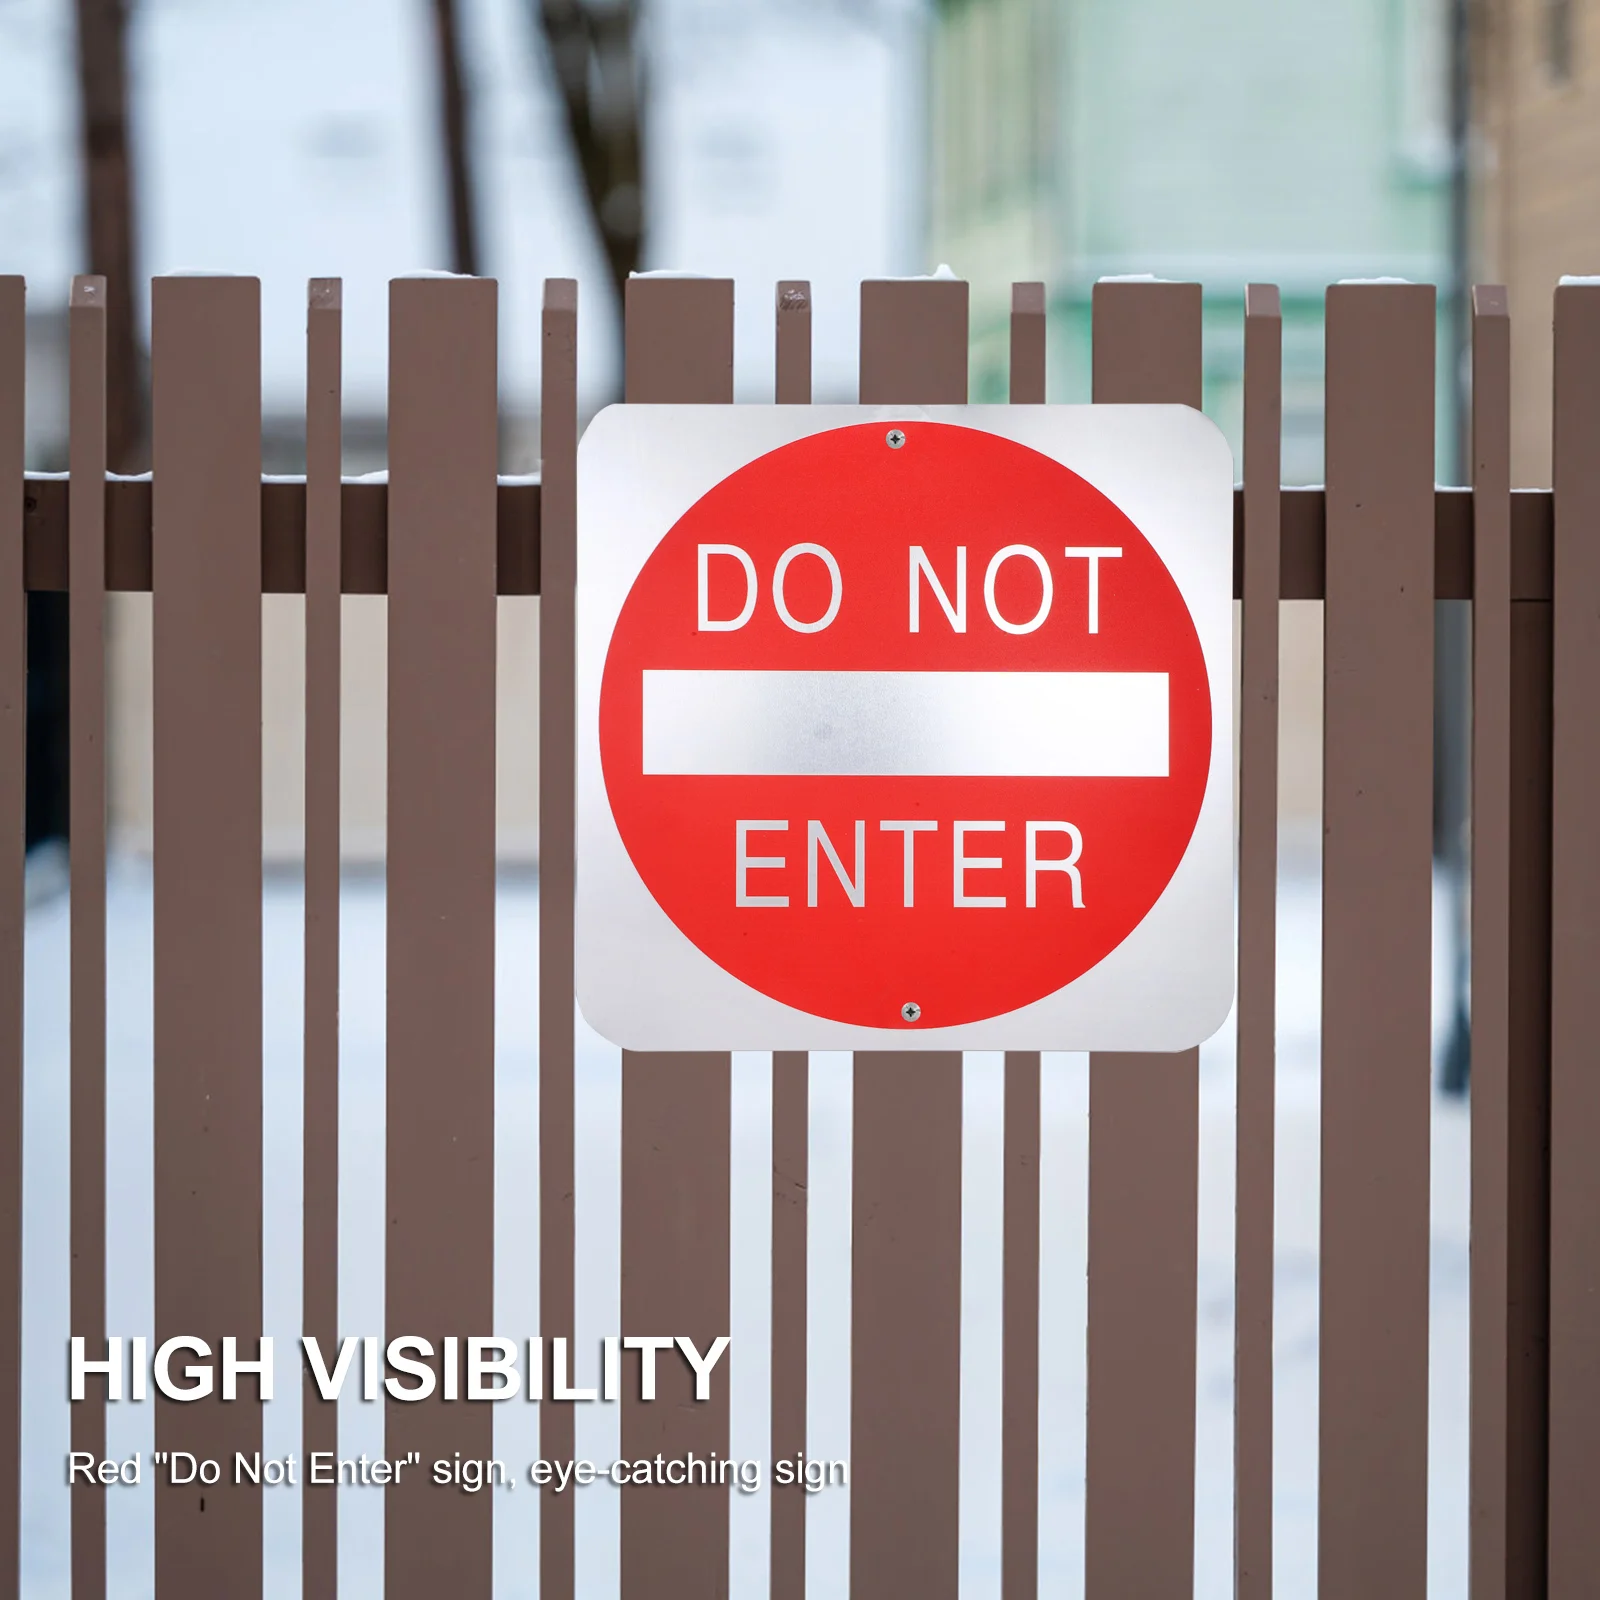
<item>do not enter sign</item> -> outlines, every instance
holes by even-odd
[[[1216,1029],[1231,1003],[1231,458],[1211,424],[1186,408],[617,408],[596,419],[580,451],[580,1002],[601,1032],[632,1048],[819,1048],[927,1041],[973,1048],[1186,1048]]]

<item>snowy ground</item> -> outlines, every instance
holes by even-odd
[[[67,1596],[67,1503],[60,1470],[69,1442],[62,1367],[67,1330],[67,911],[61,896],[35,906],[28,919],[24,1558],[25,1592],[41,1600]],[[1281,894],[1277,1248],[1277,1580],[1282,1596],[1315,1592],[1318,1113],[1318,885],[1312,874],[1287,873]],[[1086,1060],[1045,1058],[1042,1341],[1053,1354],[1041,1399],[1041,1592],[1056,1597],[1082,1593]],[[1002,1080],[998,1056],[967,1057],[964,1174],[962,1600],[998,1596]],[[146,865],[116,863],[110,893],[109,1317],[115,1331],[151,1328],[150,883]],[[383,1036],[383,900],[381,879],[354,875],[345,884],[340,1323],[345,1332],[382,1328]],[[1196,1593],[1211,1600],[1231,1594],[1232,1044],[1226,1033],[1202,1052]],[[1462,1103],[1434,1102],[1430,1597],[1466,1596],[1466,1518],[1468,1118]],[[506,875],[499,899],[497,1332],[536,1329],[536,885],[530,876]],[[274,876],[266,892],[265,1329],[290,1344],[299,1322],[300,904],[296,880]],[[849,1058],[812,1058],[811,1453],[848,1455]],[[766,1457],[770,1073],[766,1056],[735,1056],[733,1167],[733,1454]],[[618,1055],[587,1031],[579,1039],[579,1341],[618,1329]],[[110,1596],[130,1600],[151,1594],[151,1503],[148,1489],[110,1494]],[[589,1600],[617,1594],[617,1493],[597,1485],[579,1499],[580,1592]],[[341,1506],[343,1595],[380,1594],[382,1495],[348,1489]],[[536,1593],[536,1500],[500,1490],[496,1507],[496,1596]],[[810,1502],[810,1592],[817,1598],[846,1592],[848,1491],[831,1490]],[[767,1500],[758,1494],[733,1504],[732,1596],[749,1600],[765,1593]],[[298,1594],[298,1501],[290,1490],[267,1495],[267,1594]],[[537,1454],[534,1407],[498,1409],[497,1454],[523,1463]],[[152,1448],[151,1408],[112,1407],[109,1446],[119,1454]],[[354,1401],[340,1416],[344,1450],[381,1450],[382,1412]],[[580,1410],[579,1453],[609,1461],[617,1443],[614,1411]],[[297,1408],[268,1407],[266,1449],[298,1448]]]

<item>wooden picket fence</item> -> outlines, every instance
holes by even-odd
[[[340,483],[341,301],[336,281],[312,284],[305,483],[262,482],[256,280],[159,278],[152,289],[153,481],[107,480],[104,283],[79,278],[71,298],[70,481],[24,478],[23,284],[0,278],[0,1596],[18,1594],[25,589],[69,589],[71,610],[71,1317],[74,1332],[105,1329],[105,592],[154,588],[155,1331],[251,1334],[262,1326],[261,594],[306,594],[304,1309],[307,1332],[337,1329],[340,592],[387,592],[388,680],[386,1323],[391,1329],[486,1331],[492,1328],[496,593],[541,593],[539,1276],[542,1333],[571,1336],[574,1320],[574,1026],[572,992],[577,287],[545,285],[539,483],[497,485],[497,287],[491,280],[398,279],[391,288],[388,483]],[[1600,1063],[1593,1042],[1593,984],[1600,954],[1600,286],[1567,285],[1555,293],[1554,492],[1511,493],[1509,319],[1504,293],[1480,289],[1472,302],[1472,471],[1470,490],[1434,486],[1435,290],[1401,284],[1333,288],[1327,298],[1326,490],[1280,490],[1281,324],[1276,290],[1252,287],[1246,307],[1243,486],[1238,495],[1238,591],[1242,604],[1235,1367],[1236,1583],[1242,1600],[1266,1600],[1272,1569],[1272,1376],[1278,617],[1281,598],[1322,601],[1325,615],[1319,1591],[1333,1600],[1417,1600],[1426,1591],[1433,601],[1470,598],[1473,611],[1471,1568],[1473,1596],[1600,1595]],[[957,1590],[962,1101],[960,1056],[928,1051],[858,1055],[854,1064],[850,1586],[857,1600],[954,1600]],[[1190,1596],[1195,1522],[1198,1081],[1196,1054],[1094,1056],[1090,1068],[1086,1594],[1096,1600]],[[622,1066],[621,1324],[701,1341],[729,1330],[730,1057],[625,1055]],[[1037,1054],[1005,1057],[1003,1595],[1037,1594],[1040,1063]],[[804,1053],[773,1058],[772,1456],[805,1448],[808,1064]],[[626,398],[631,402],[732,402],[733,285],[725,279],[635,278],[626,298]],[[941,280],[867,282],[861,289],[860,400],[941,405],[967,399],[967,285]],[[1094,293],[1093,394],[1101,402],[1201,402],[1201,291],[1195,284],[1103,283]],[[156,1488],[156,1587],[161,1600],[246,1600],[263,1586],[259,1492]],[[687,1487],[624,1490],[620,1548],[624,1600],[725,1595],[728,1581],[727,1495]],[[491,1496],[434,1495],[420,1481],[387,1491],[385,1590],[392,1600],[483,1597],[491,1586]],[[705,1404],[621,1404],[628,1457],[729,1450],[726,1388]],[[391,1404],[387,1454],[490,1456],[492,1406]],[[157,1406],[156,1445],[221,1455],[260,1447],[261,1414],[253,1404]],[[784,282],[776,294],[776,400],[810,400],[810,291]],[[1011,400],[1044,400],[1044,294],[1018,285],[1011,328]],[[805,1494],[772,1493],[771,1595],[804,1597]],[[105,1591],[104,1491],[71,1490],[74,1600]],[[572,1600],[573,1495],[541,1502],[540,1595]],[[304,1492],[307,1597],[332,1597],[336,1583],[335,1495]],[[105,1407],[73,1407],[73,1447],[104,1453]],[[569,1457],[571,1406],[544,1405],[542,1453]],[[307,1399],[304,1449],[333,1447],[335,1408]]]

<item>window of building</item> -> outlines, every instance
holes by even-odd
[[[1461,0],[1405,0],[1399,11],[1400,24],[1398,62],[1400,156],[1410,171],[1425,180],[1437,180],[1449,171],[1451,161],[1449,60],[1453,5]]]
[[[1547,70],[1552,81],[1559,85],[1572,81],[1574,66],[1574,21],[1572,0],[1545,0],[1545,41]]]

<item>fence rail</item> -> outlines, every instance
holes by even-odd
[[[72,1319],[92,1344],[105,1325],[105,593],[151,589],[154,573],[156,1330],[244,1333],[261,1325],[261,595],[306,593],[305,1223],[306,1330],[336,1331],[339,1056],[339,594],[388,594],[387,1321],[391,1327],[488,1329],[493,1308],[495,595],[540,593],[540,992],[572,993],[576,287],[548,283],[542,325],[542,481],[496,479],[496,286],[489,280],[398,279],[392,288],[388,481],[339,481],[341,300],[337,281],[319,280],[308,300],[308,477],[264,480],[260,470],[259,289],[253,279],[158,279],[153,296],[154,471],[149,481],[105,475],[104,283],[77,279],[71,309],[70,473],[23,475],[23,283],[0,278],[0,1597],[18,1594],[25,591],[67,590],[72,598]],[[1426,1584],[1431,770],[1434,598],[1474,607],[1471,1565],[1473,1597],[1600,1593],[1600,1523],[1587,1507],[1600,1451],[1600,1093],[1591,1038],[1593,973],[1600,952],[1600,287],[1556,291],[1555,489],[1513,493],[1509,484],[1511,322],[1502,290],[1473,297],[1473,486],[1433,484],[1435,292],[1419,285],[1344,285],[1329,291],[1327,324],[1327,489],[1280,488],[1281,314],[1275,289],[1252,285],[1246,298],[1243,485],[1235,500],[1235,595],[1241,600],[1235,1519],[1237,1592],[1264,1600],[1272,1591],[1272,1261],[1278,601],[1325,603],[1319,1587],[1328,1600],[1414,1600]],[[858,1600],[956,1600],[960,1463],[961,1059],[946,1052],[858,1055],[854,1063],[851,1592]],[[1086,1594],[1176,1600],[1193,1592],[1198,1081],[1192,1052],[1180,1057],[1095,1056],[1090,1069]],[[623,1058],[621,1311],[626,1328],[671,1327],[703,1342],[729,1329],[731,1059],[726,1054]],[[1038,1589],[1039,1057],[1005,1057],[1003,1595],[1032,1600]],[[808,1058],[773,1058],[772,1441],[775,1455],[803,1448],[807,1410]],[[634,278],[626,294],[626,397],[631,403],[730,403],[733,396],[733,284],[726,279]],[[860,396],[865,403],[947,405],[967,398],[967,285],[907,280],[862,285]],[[1197,285],[1108,282],[1094,296],[1093,392],[1097,402],[1199,401],[1202,297]],[[574,1032],[570,1005],[539,1010],[540,1318],[547,1341],[574,1332]],[[622,1491],[621,1572],[625,1600],[726,1594],[728,1501],[689,1488]],[[492,1576],[492,1499],[389,1490],[385,1588],[392,1600],[487,1599]],[[195,1488],[157,1493],[157,1590],[162,1600],[261,1592],[259,1494],[234,1488],[206,1502]],[[727,1392],[711,1404],[623,1402],[623,1453],[728,1452]],[[388,1404],[388,1452],[491,1454],[489,1407]],[[259,1413],[213,1400],[157,1412],[157,1443],[232,1451],[260,1433]],[[780,283],[775,300],[776,400],[811,398],[809,286]],[[1041,285],[1014,294],[1011,401],[1044,399],[1045,302]],[[541,1501],[540,1594],[571,1600],[577,1568],[573,1498],[546,1490]],[[772,1495],[771,1594],[799,1600],[805,1591],[805,1495]],[[72,1490],[74,1600],[105,1593],[104,1492]],[[338,1587],[333,1496],[306,1490],[305,1593]],[[540,1447],[548,1457],[574,1454],[571,1407],[546,1405]],[[104,1407],[74,1407],[75,1447],[104,1441]],[[305,1442],[335,1438],[332,1410],[306,1399]]]
[[[348,478],[340,484],[340,581],[343,594],[386,594],[388,484]],[[105,588],[112,592],[149,592],[151,588],[151,483],[108,476],[105,497]],[[29,592],[69,591],[68,484],[66,476],[28,474],[24,492],[24,582]],[[261,493],[262,593],[300,594],[306,591],[306,480],[275,477],[263,480]],[[1281,488],[1280,599],[1319,600],[1325,598],[1326,491],[1318,486]],[[497,592],[502,595],[537,595],[540,591],[541,483],[517,477],[499,480],[497,495]],[[1550,490],[1516,490],[1510,496],[1511,599],[1550,600],[1553,581],[1553,498]],[[1467,487],[1439,487],[1434,491],[1435,598],[1468,601],[1474,597],[1474,493]],[[1245,490],[1235,490],[1234,598],[1243,599]]]

